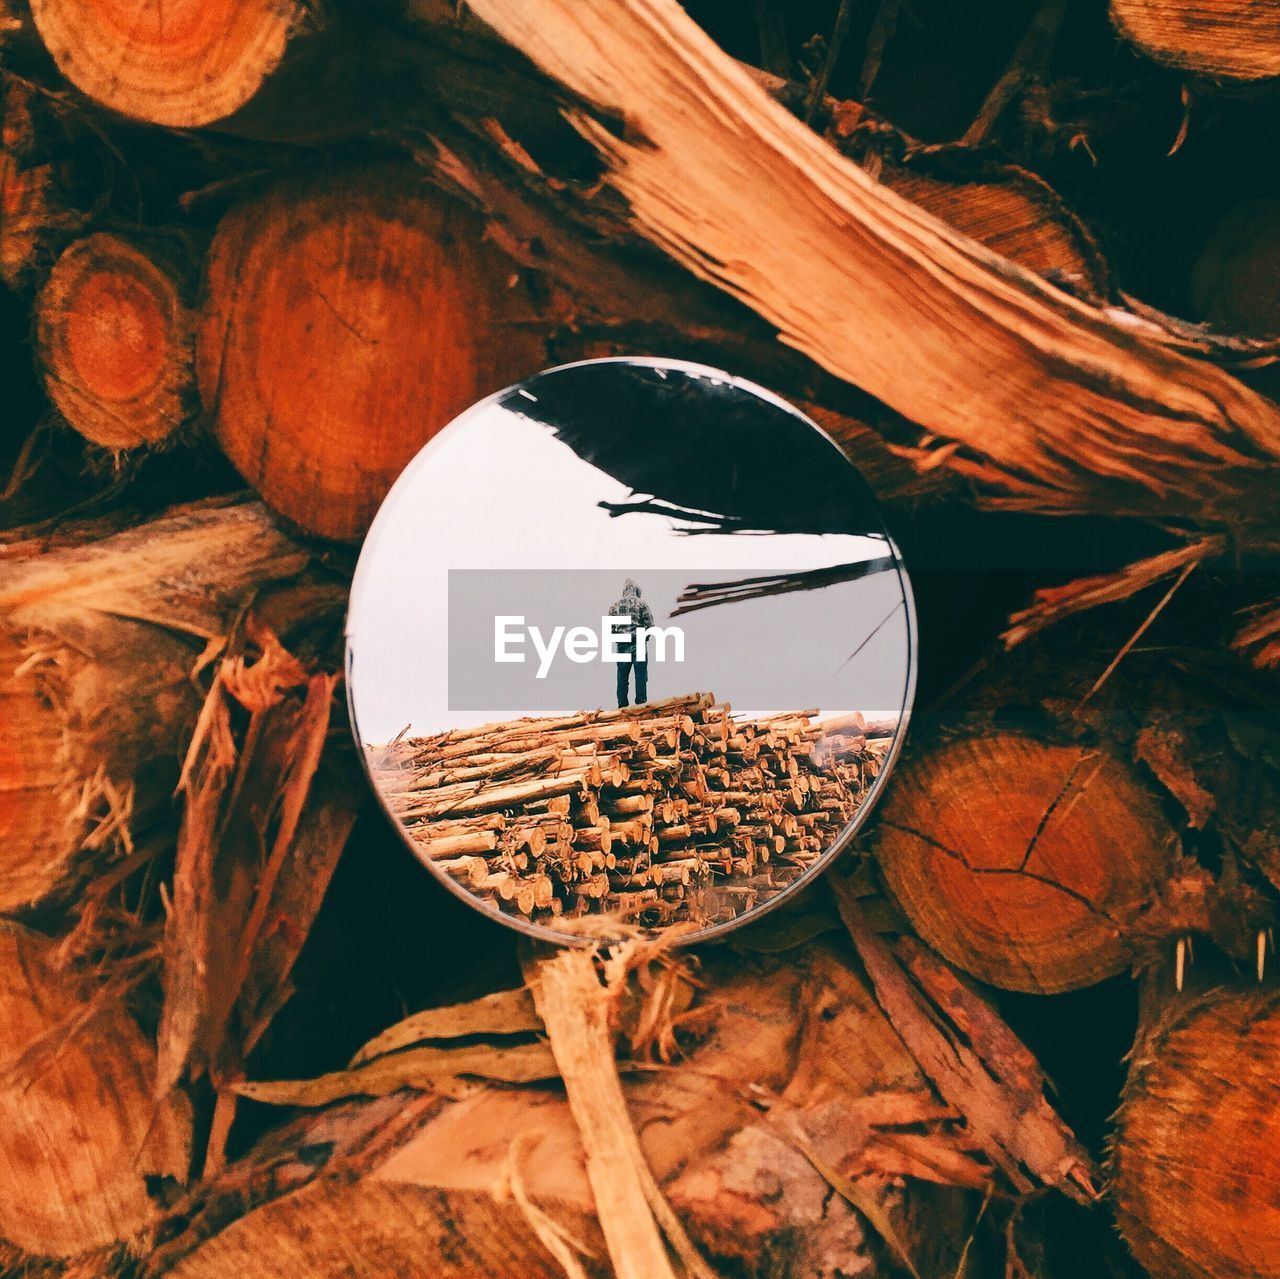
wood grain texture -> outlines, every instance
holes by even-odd
[[[178,128],[190,128],[220,120],[248,102],[280,60],[304,6],[297,0],[167,0],[162,4],[139,5],[126,0],[32,0],[31,9],[37,30],[61,72],[89,98],[125,116]]]
[[[545,359],[543,345],[525,330],[513,269],[503,256],[483,241],[483,227],[473,215],[428,189],[411,168],[391,166],[280,184],[233,209],[220,225],[208,256],[207,301],[198,332],[197,367],[200,391],[217,437],[230,459],[270,506],[309,531],[342,541],[362,535],[392,481],[423,444],[453,417],[478,399],[536,371]]]
[[[1144,54],[1162,64],[1212,80],[1247,83],[1280,76],[1280,5],[1273,0],[1111,0],[1110,13],[1118,32]]]
[[[634,1126],[645,1161],[669,1203],[716,1272],[754,1279],[811,1279],[813,1275],[874,1274],[883,1264],[881,1243],[857,1211],[839,1197],[794,1143],[801,1140],[833,1165],[901,1169],[897,1148],[879,1140],[873,1117],[905,1101],[920,1118],[929,1108],[920,1074],[863,982],[831,947],[820,944],[764,961],[742,954],[705,957],[709,1025],[685,1057],[658,1071],[624,1071],[625,1125]],[[243,1194],[229,1204],[230,1220],[202,1225],[203,1238],[184,1238],[187,1209],[175,1209],[176,1230],[160,1249],[175,1279],[228,1279],[263,1267],[301,1279],[372,1274],[432,1275],[445,1279],[488,1279],[495,1275],[562,1276],[560,1267],[515,1203],[510,1178],[519,1176],[528,1199],[561,1228],[588,1276],[613,1274],[587,1173],[586,1152],[572,1106],[557,1089],[481,1088],[459,1100],[441,1103],[395,1142],[308,1172],[305,1186],[280,1189],[284,1176],[247,1212]],[[911,1248],[921,1273],[953,1274],[977,1198],[949,1187],[922,1187],[910,1196],[883,1184],[870,1192]],[[307,1115],[283,1144],[289,1150],[323,1140],[334,1115],[422,1106],[405,1093]],[[244,1186],[246,1172],[233,1166],[224,1176],[229,1185]],[[786,1115],[786,1124],[774,1123],[762,1101]],[[210,1202],[219,1195],[215,1184],[199,1192]],[[161,1268],[148,1262],[142,1271],[151,1279]]]
[[[1118,1225],[1137,1258],[1152,1274],[1180,1279],[1271,1279],[1280,1274],[1280,1153],[1275,1138],[1275,1081],[1280,1073],[1280,1000],[1272,993],[1220,990],[1202,998],[1176,1001],[1136,1049],[1114,1135],[1112,1176]]]
[[[0,547],[0,654],[0,764],[0,830],[12,836],[0,851],[0,910],[36,902],[76,873],[80,864],[170,812],[183,735],[195,722],[200,703],[190,676],[206,644],[224,635],[242,604],[265,583],[294,576],[306,565],[309,556],[278,531],[261,504],[220,500],[181,508],[127,531],[48,551],[40,541]]]
[[[876,853],[888,886],[922,937],[953,963],[983,980],[1008,989],[1050,993],[1087,986],[1123,970],[1130,956],[1125,944],[1126,920],[1155,894],[1170,872],[1177,837],[1155,803],[1120,762],[1098,749],[1048,743],[1008,732],[992,732],[946,742],[904,761],[881,811]]]
[[[533,9],[514,0],[476,0],[475,13],[588,104],[570,116],[607,165],[609,182],[626,201],[635,227],[695,273],[746,303],[778,328],[780,339],[971,455],[968,473],[1005,491],[1009,503],[1034,503],[1043,510],[1185,515],[1238,526],[1245,507],[1262,518],[1257,484],[1280,457],[1280,409],[1218,368],[1182,355],[1156,323],[1082,303],[970,240],[875,182],[790,115],[692,23],[672,0],[628,0],[623,5],[557,0]],[[600,112],[628,121],[623,136],[602,121]]]
[[[0,1235],[33,1254],[66,1256],[134,1236],[159,1215],[159,1205],[149,1194],[149,1176],[186,1180],[191,1136],[189,1108],[181,1097],[155,1097],[155,1050],[119,1003],[94,1007],[91,996],[77,990],[55,963],[56,944],[14,925],[0,925],[0,1019],[5,1027],[0,1057]]]
[[[37,300],[37,340],[45,385],[52,402],[71,426],[92,442],[117,451],[160,442],[182,428],[195,405],[194,321],[177,274],[156,257],[112,233],[96,233],[70,246],[57,261]]]

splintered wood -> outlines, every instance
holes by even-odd
[[[816,709],[744,721],[706,692],[634,708],[501,722],[370,748],[370,768],[391,809],[405,826],[420,858],[496,910],[541,923],[607,913],[648,926],[685,922],[703,925],[727,922],[788,887],[808,871],[853,816],[882,765],[897,723],[868,723],[859,713],[815,722]]]

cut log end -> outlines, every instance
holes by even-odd
[[[1080,988],[1120,972],[1131,959],[1123,935],[1124,920],[1152,897],[1169,872],[1174,835],[1156,804],[1119,761],[1093,748],[1046,743],[1007,732],[961,737],[915,758],[896,779],[882,815],[877,852],[886,883],[920,934],[951,961],[984,981],[1008,989],[1048,994]]]
[[[0,1081],[0,1235],[34,1254],[67,1256],[132,1237],[156,1217],[159,1207],[147,1191],[150,1177],[186,1178],[191,1124],[186,1104],[176,1097],[156,1102],[154,1049],[121,1006],[108,1006],[84,1025],[75,1025],[85,1010],[53,963],[54,943],[9,925],[0,929],[0,1018],[5,1028]]]
[[[32,0],[31,10],[39,34],[63,75],[91,99],[121,114],[147,122],[179,128],[198,127],[224,118],[248,102],[279,62],[303,6],[296,0],[168,0],[162,5],[137,5],[125,0]]]
[[[122,451],[158,442],[173,434],[184,423],[194,402],[193,341],[192,317],[183,301],[176,277],[159,262],[118,236],[101,232],[72,245],[57,262],[40,296],[37,308],[37,331],[47,393],[69,424],[91,442]]]
[[[896,721],[869,723],[859,714],[810,723],[814,710],[756,720],[736,719],[708,693],[695,693],[623,711],[586,710],[567,715],[502,722],[369,747],[371,769],[388,808],[402,822],[419,859],[499,911],[554,928],[560,915],[576,924],[581,915],[610,916],[653,930],[684,922],[703,927],[733,919],[786,890],[815,869],[833,840],[856,813],[897,729]],[[505,813],[505,830],[479,830],[475,824],[489,813]],[[561,801],[563,815],[549,808]]]
[[[311,185],[288,184],[235,210],[221,223],[209,255],[208,305],[199,330],[197,367],[202,400],[214,413],[213,428],[228,457],[272,507],[311,532],[342,541],[361,536],[391,483],[420,447],[451,418],[484,395],[536,370],[546,358],[539,342],[519,337],[507,260],[482,242],[483,227],[470,214],[424,188],[412,170],[385,168]]]
[[[1270,0],[1260,3],[1240,0],[1111,0],[1111,17],[1121,35],[1154,61],[1213,80],[1248,82],[1280,77],[1280,4]]]
[[[1078,294],[1092,298],[1105,297],[1108,287],[1105,259],[1081,223],[1066,210],[1045,183],[1017,170],[998,180],[949,181],[910,169],[886,169],[881,176],[886,185],[997,253],[1037,273],[1071,287]]]
[[[1154,1275],[1242,1279],[1280,1276],[1280,1150],[1275,1139],[1275,1080],[1280,1073],[1280,997],[1220,991],[1204,999],[1187,1002],[1154,1029],[1135,1059],[1113,1139],[1113,1185],[1118,1225],[1138,1260]]]

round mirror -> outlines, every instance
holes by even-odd
[[[511,925],[559,941],[598,935],[616,922],[655,931],[684,923],[688,940],[743,923],[797,889],[849,840],[884,784],[906,726],[914,680],[914,620],[908,580],[866,485],[842,453],[810,420],[761,387],[709,368],[672,360],[596,360],[550,370],[476,405],[440,432],[403,472],[380,509],[358,561],[348,617],[347,675],[352,724],[376,793],[415,856],[452,891]]]

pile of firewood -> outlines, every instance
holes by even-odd
[[[1280,27],[1273,2],[772,0],[332,0],[0,0],[0,1275],[5,1279],[240,1279],[241,1275],[805,1279],[838,1275],[1152,1279],[1280,1278],[1280,686],[1280,377],[1280,181],[1267,157],[1280,120]],[[743,721],[702,695],[635,710],[510,723],[365,749],[401,829],[373,804],[342,707],[342,621],[358,542],[401,468],[461,409],[550,364],[625,353],[695,359],[755,380],[810,413],[867,477],[913,578],[921,645],[911,737],[854,847],[831,873],[722,944],[681,953],[679,941],[797,879],[868,794],[889,736],[804,715]],[[407,852],[507,915],[596,942],[552,953],[457,900]],[[555,499],[529,476],[529,519]]]
[[[849,822],[881,766],[894,729],[888,722],[867,723],[859,713],[812,723],[816,710],[743,720],[709,694],[692,694],[632,709],[500,722],[425,738],[406,738],[370,751],[370,770],[391,811],[406,828],[420,856],[490,906],[540,923],[608,912],[643,925],[727,922],[804,876]]]

